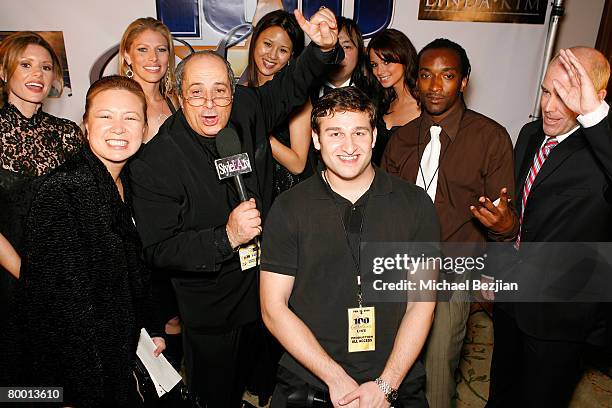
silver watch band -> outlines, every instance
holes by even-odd
[[[384,396],[388,396],[394,390],[392,387],[379,377],[380,378],[376,378],[375,382],[383,392],[386,395]]]

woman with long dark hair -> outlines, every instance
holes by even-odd
[[[367,52],[371,74],[376,78],[378,85],[378,109],[380,120],[377,126],[378,131],[376,145],[373,152],[373,161],[379,165],[384,149],[394,130],[417,118],[420,114],[420,109],[415,94],[418,63],[416,50],[406,35],[396,29],[385,29],[372,38],[367,48]]]
[[[246,69],[247,75],[247,85],[253,87],[262,86],[301,53],[304,47],[304,34],[293,15],[282,10],[277,10],[263,16],[255,27],[250,43],[248,65]],[[310,175],[310,171],[306,167],[311,137],[309,126],[309,108],[307,104],[301,111],[297,112],[283,125],[274,130],[270,136],[270,143],[274,160],[274,197],[296,184],[304,178]]]

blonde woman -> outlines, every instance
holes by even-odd
[[[120,43],[118,59],[119,66],[118,70],[119,74],[133,79],[140,84],[144,91],[147,102],[147,117],[149,126],[143,142],[146,143],[157,134],[159,128],[168,117],[175,112],[178,106],[178,101],[174,91],[175,75],[175,56],[172,36],[167,26],[158,20],[150,17],[137,19],[128,26],[123,35]]]
[[[146,96],[148,128],[142,143],[150,141],[157,133],[164,121],[176,111],[179,105],[175,89],[175,55],[172,36],[167,26],[158,20],[150,17],[136,19],[126,29],[121,39],[118,58],[119,65],[118,70],[119,74],[133,79],[140,84]],[[157,314],[167,323],[165,329],[167,345],[166,356],[176,368],[180,370],[182,355],[181,327],[175,295],[168,276],[153,275],[153,290]]]

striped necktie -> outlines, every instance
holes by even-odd
[[[529,194],[535,180],[540,170],[551,151],[558,143],[556,137],[549,137],[543,145],[538,151],[534,157],[533,162],[526,177],[522,194],[522,203],[519,233],[515,243],[515,248],[519,249],[520,245],[521,233],[523,221],[523,217]]]

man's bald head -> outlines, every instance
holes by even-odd
[[[569,48],[584,67],[592,81],[597,92],[606,89],[610,76],[611,71],[610,64],[604,55],[596,49],[582,46]],[[560,64],[559,55],[557,55],[550,64]]]
[[[180,96],[183,94],[183,85],[184,75],[191,61],[201,58],[207,58],[221,64],[225,67],[228,81],[231,84],[232,92],[235,90],[236,82],[235,76],[230,63],[225,59],[211,50],[205,50],[201,51],[197,51],[190,54],[181,61],[176,68],[175,76],[176,82],[175,88]]]
[[[230,119],[235,81],[231,67],[225,59],[211,51],[202,51],[191,54],[180,63],[176,70],[177,88],[180,93],[179,100],[184,116],[192,130],[204,137],[215,137],[220,130],[226,127]]]
[[[559,136],[567,133],[577,126],[577,112],[568,107],[558,92],[560,87],[565,90],[569,87],[574,86],[571,71],[577,69],[575,64],[569,60],[565,66],[563,62],[567,60],[557,55],[549,65],[541,85],[542,95],[540,102],[542,113],[544,133],[548,136]],[[606,94],[606,88],[610,73],[610,65],[604,56],[595,49],[586,47],[575,47],[570,50],[577,60],[576,64],[581,65],[592,82],[599,100],[603,100]],[[572,104],[575,110],[577,105]]]

